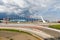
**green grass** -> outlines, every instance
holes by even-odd
[[[0,27],[0,31],[7,31],[14,32],[25,33],[34,37],[38,39],[39,40],[41,39],[28,32],[22,31],[22,30],[10,29],[1,29]]]
[[[60,25],[51,25],[48,27],[58,29],[60,30]]]
[[[12,29],[0,29],[0,31],[9,31],[14,32],[25,33],[32,35],[32,34],[29,33],[24,31]]]

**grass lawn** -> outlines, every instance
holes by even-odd
[[[29,35],[33,37],[39,39],[37,40],[41,40],[41,39],[33,35],[32,33],[23,31],[22,30],[10,29],[1,29],[0,27],[0,31],[6,31],[15,32],[24,33]]]
[[[22,33],[26,33],[30,35],[33,35],[29,33],[24,31],[13,29],[0,29],[0,31],[6,31],[17,32]]]
[[[51,25],[48,27],[58,29],[60,30],[60,25]]]

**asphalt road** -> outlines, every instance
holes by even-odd
[[[42,31],[48,35],[50,35],[54,37],[55,38],[60,38],[60,30],[58,30],[46,27],[33,24],[0,24],[0,27],[8,27],[21,28],[28,28],[32,30],[34,29],[38,29],[38,30]],[[60,40],[60,39],[56,39],[59,40]]]

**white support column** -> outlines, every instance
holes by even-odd
[[[42,18],[44,17],[40,16],[44,24],[45,23],[47,22]]]

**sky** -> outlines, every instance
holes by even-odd
[[[22,16],[24,16],[24,14],[21,13],[24,12],[24,10],[28,10],[30,13],[27,14],[32,14],[30,15],[32,18],[40,18],[41,15],[44,19],[50,20],[50,21],[56,21],[56,20],[60,20],[60,0],[0,0],[2,2],[0,3],[0,12],[8,12],[8,14],[11,14],[11,12],[14,12],[19,15],[19,14],[22,14]],[[15,5],[15,6],[11,6],[11,5]],[[4,5],[1,5],[2,4],[4,3]],[[16,10],[17,8],[18,10]],[[18,5],[16,6],[16,5]],[[17,6],[19,6],[17,7]],[[18,7],[20,7],[18,8]],[[23,9],[25,9],[23,10]],[[21,8],[21,9],[20,9]],[[6,9],[7,9],[7,10]]]

